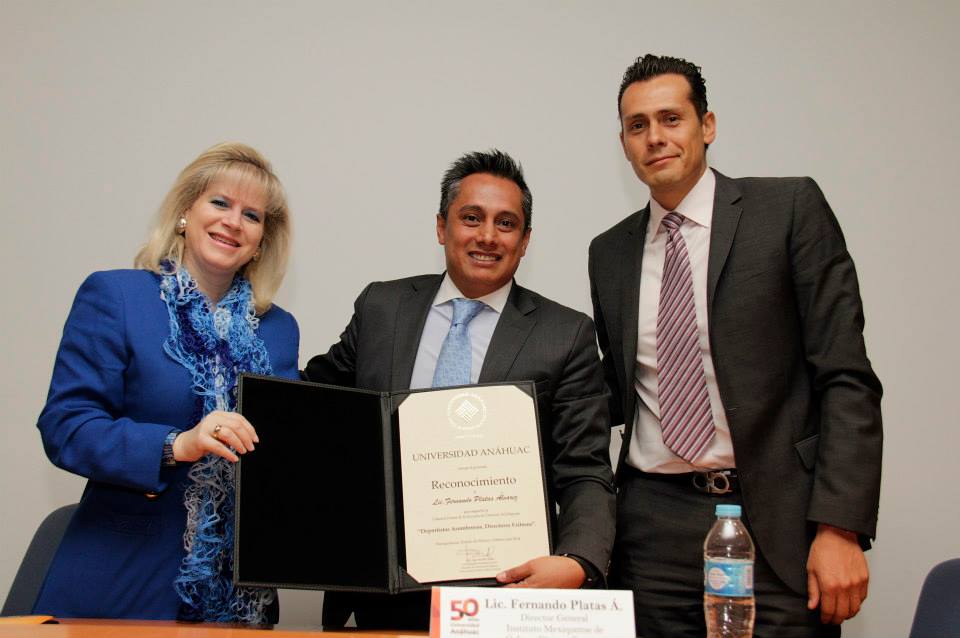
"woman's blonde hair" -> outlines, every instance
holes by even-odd
[[[162,274],[168,272],[165,261],[177,269],[182,263],[185,240],[177,231],[177,222],[217,178],[226,175],[243,184],[249,184],[259,187],[266,201],[265,208],[264,230],[257,260],[249,262],[240,270],[251,284],[257,314],[261,314],[268,310],[284,276],[289,255],[291,229],[285,193],[269,162],[253,148],[239,143],[221,143],[205,151],[182,171],[161,205],[147,241],[135,258],[134,267]]]

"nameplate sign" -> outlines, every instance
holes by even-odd
[[[631,591],[504,588],[434,587],[432,591],[430,638],[555,638],[559,636],[588,636],[592,638],[622,638],[635,636],[633,597]]]

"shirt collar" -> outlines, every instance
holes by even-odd
[[[712,218],[716,180],[714,172],[708,167],[695,185],[680,202],[675,211],[684,217],[701,226],[710,229]],[[663,218],[671,211],[667,210],[651,197],[650,202],[650,215],[649,228],[655,232],[659,232]]]
[[[512,280],[500,288],[492,292],[477,299],[496,312],[500,314],[505,306],[512,288],[513,282]],[[434,299],[433,304],[435,306],[448,302],[455,298],[466,297],[458,288],[451,279],[447,273],[445,273],[439,289]]]

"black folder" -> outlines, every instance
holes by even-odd
[[[246,374],[239,381],[238,411],[256,428],[261,442],[237,464],[235,488],[234,582],[240,585],[387,593],[424,590],[437,585],[493,585],[493,578],[420,583],[405,571],[403,512],[398,437],[398,406],[412,393],[433,391],[428,389],[397,392],[379,392]],[[487,385],[512,385],[535,398],[534,382],[514,382]],[[552,516],[546,517],[552,551]],[[544,468],[540,442],[540,468]]]

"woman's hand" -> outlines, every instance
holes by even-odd
[[[254,450],[254,443],[260,443],[254,427],[240,414],[221,411],[212,411],[191,429],[180,433],[173,442],[173,451],[175,459],[179,462],[194,462],[210,452],[236,463],[239,459],[238,455]]]

